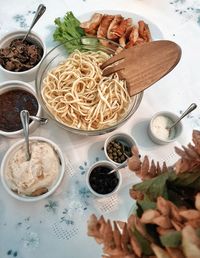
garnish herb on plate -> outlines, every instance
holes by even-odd
[[[82,36],[86,36],[85,35],[84,29],[80,28],[80,21],[74,16],[72,12],[67,12],[63,19],[59,18],[56,18],[55,21],[54,21],[57,27],[56,28],[53,35],[54,40],[59,42],[61,43],[65,43],[65,45],[68,51],[71,52],[75,49],[78,48],[79,48],[81,40],[80,40]]]

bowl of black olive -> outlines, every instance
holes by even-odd
[[[0,70],[5,79],[20,80],[28,82],[35,80],[36,72],[40,64],[46,53],[46,49],[45,44],[42,38],[36,33],[32,31],[29,35],[26,40],[22,40],[27,32],[22,30],[16,30],[18,31],[10,32],[0,39]]]
[[[121,185],[122,181],[122,177],[119,171],[114,172],[112,173],[108,173],[110,172],[117,167],[112,163],[108,161],[104,160],[103,161],[99,161],[93,164],[89,169],[86,174],[86,183],[89,189],[92,193],[98,197],[107,197],[111,195],[112,195],[118,191]]]
[[[107,159],[112,162],[116,165],[118,165],[126,161],[127,159],[128,158],[132,156],[131,148],[136,144],[135,140],[128,134],[124,133],[120,132],[122,133],[116,133],[110,136],[105,140],[104,147],[104,151]]]

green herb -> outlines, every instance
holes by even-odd
[[[137,216],[140,217],[141,217],[144,211],[150,209],[155,209],[156,207],[156,203],[146,199],[146,200],[137,201]]]
[[[80,21],[74,16],[72,12],[67,12],[63,19],[61,21],[61,18],[56,18],[55,21],[54,21],[57,26],[57,27],[54,32],[53,37],[55,41],[59,41],[61,43],[65,43],[65,46],[69,52],[71,52],[75,49],[80,47],[81,39],[81,37],[85,35],[84,31],[81,27],[80,29]]]
[[[181,232],[173,231],[170,232],[160,237],[161,242],[163,246],[168,247],[176,247],[180,246],[182,239]]]
[[[200,188],[200,175],[199,171],[193,172],[189,172],[177,175],[174,171],[169,171],[158,176],[152,179],[143,181],[144,182],[134,185],[131,189],[142,192],[144,195],[144,201],[137,201],[139,209],[141,214],[141,209],[144,211],[152,206],[154,201],[156,201],[157,197],[161,196],[168,200],[172,201],[175,205],[180,206],[185,206],[189,208],[194,207],[194,197]]]
[[[137,184],[132,187],[133,190],[136,190],[141,192],[145,194],[148,199],[155,202],[158,196],[162,196],[166,199],[168,199],[168,196],[167,187],[166,183],[170,176],[170,173],[166,173],[168,172],[161,174],[161,175],[149,180],[146,180],[141,183]]]

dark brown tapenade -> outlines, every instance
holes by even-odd
[[[36,115],[38,111],[38,104],[37,100],[34,95],[26,91],[19,89],[15,89],[17,90],[11,90],[4,93],[0,95],[0,130],[7,132],[11,132],[16,131],[22,129],[22,126],[20,118],[20,111],[24,109],[29,111],[30,115]]]

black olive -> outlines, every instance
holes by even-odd
[[[90,175],[89,180],[91,186],[93,190],[100,194],[107,194],[113,191],[116,187],[118,183],[117,173],[108,174],[108,172],[113,168],[109,168],[104,166],[100,166],[95,168],[94,168]]]

